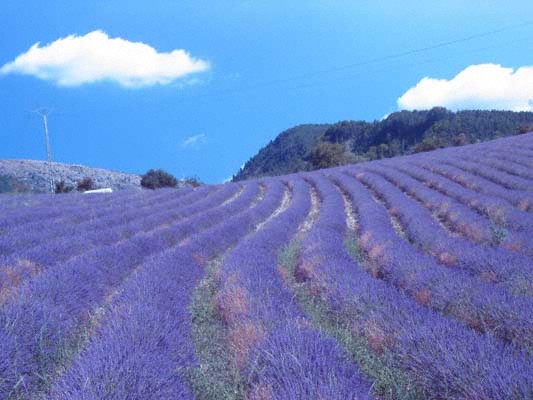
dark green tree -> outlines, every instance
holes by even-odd
[[[60,180],[60,181],[55,183],[55,193],[57,194],[64,193],[68,193],[73,191],[74,189],[74,187],[70,185],[67,185],[64,180]]]
[[[530,133],[528,132],[533,132],[533,125],[521,125],[518,130],[519,133],[521,134]]]
[[[310,156],[310,160],[315,169],[327,168],[341,165],[345,163],[345,150],[343,145],[335,143],[324,142],[320,142],[313,150]]]
[[[161,169],[153,170],[155,169],[151,169],[141,177],[141,186],[148,189],[156,189],[166,187],[176,187],[179,181],[172,175],[165,171]]]
[[[84,192],[89,190],[93,190],[97,188],[93,181],[91,177],[86,177],[81,180],[77,182],[77,190],[81,192]]]

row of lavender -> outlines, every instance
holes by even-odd
[[[335,288],[332,297],[336,307],[343,303],[343,312],[355,326],[353,330],[366,339],[370,348],[379,354],[387,354],[386,361],[392,369],[397,368],[407,372],[413,384],[423,392],[423,398],[439,398],[443,392],[450,398],[474,398],[478,395],[484,398],[528,398],[532,389],[530,377],[533,366],[522,348],[531,347],[531,309],[529,299],[515,298],[485,283],[444,265],[401,238],[395,230],[383,206],[373,199],[362,183],[341,175],[333,177],[351,200],[358,219],[358,245],[361,256],[358,262],[348,259],[342,248],[336,247],[342,255],[335,261],[331,261],[334,245],[324,251],[323,256],[329,255],[322,271],[322,278],[329,276],[332,281],[328,286]],[[345,271],[342,282],[337,282],[333,274]],[[401,210],[401,197],[394,204]],[[337,198],[335,208],[341,207],[341,201]],[[336,196],[330,191],[327,196]],[[341,224],[341,215],[336,220]]]
[[[275,278],[277,253],[281,246],[294,235],[308,211],[308,187],[302,182],[296,183],[292,200],[288,210],[282,199],[289,190],[282,182],[273,179],[262,184],[248,183],[240,192],[236,185],[227,185],[209,194],[205,190],[184,196],[199,197],[193,204],[181,204],[175,223],[165,215],[156,229],[142,229],[127,239],[112,242],[48,264],[41,259],[38,273],[31,276],[4,298],[0,311],[0,349],[5,356],[0,363],[0,393],[3,398],[24,398],[42,395],[51,398],[193,398],[183,371],[194,366],[196,362],[190,334],[190,318],[188,307],[192,291],[202,277],[205,264],[232,246],[238,245],[228,256],[228,262],[238,262],[244,276],[253,271],[244,269],[243,260],[257,259],[255,273],[274,275],[274,282],[262,287],[263,300],[269,299],[268,293],[282,288],[281,282]],[[282,398],[309,396],[317,390],[329,398],[366,398],[369,388],[334,340],[324,336],[309,326],[286,290],[276,309],[262,308],[262,312],[269,311],[271,324],[280,312],[292,309],[291,316],[286,317],[296,331],[278,323],[276,330],[272,326],[268,343],[276,345],[279,355],[291,349],[290,365],[271,363],[271,375],[256,376],[256,384],[250,383],[250,396],[263,396],[265,390],[282,390]],[[290,377],[285,374],[296,366],[315,384],[308,385],[295,370]],[[258,329],[266,329],[268,325],[256,320]],[[266,355],[266,348],[256,348],[255,353]],[[264,247],[269,238],[275,238],[272,246]],[[283,378],[286,384],[281,388],[275,382]],[[261,248],[266,252],[264,256],[254,257]],[[265,221],[277,206],[279,211]],[[13,251],[11,262],[21,252]],[[286,336],[276,334],[283,327]],[[299,391],[293,391],[295,383],[299,385]],[[4,263],[3,270],[12,268]],[[317,351],[325,357],[317,358]]]
[[[8,298],[13,290],[28,279],[41,274],[51,267],[61,263],[70,262],[82,262],[89,257],[118,243],[132,237],[136,234],[153,230],[164,223],[169,223],[197,210],[201,210],[202,203],[190,205],[214,190],[210,188],[208,192],[204,190],[200,190],[182,197],[178,194],[171,204],[177,209],[165,210],[169,202],[162,202],[159,196],[157,206],[152,207],[152,212],[145,210],[136,215],[131,212],[124,212],[120,208],[112,209],[98,219],[76,224],[71,221],[51,224],[36,222],[41,226],[25,229],[14,228],[0,238],[4,245],[0,262],[0,304]],[[215,206],[218,201],[232,195],[236,188],[229,187],[209,199]],[[132,211],[135,212],[136,204],[132,204]]]
[[[282,270],[277,267],[278,255],[284,245],[296,236],[310,210],[310,188],[306,182],[294,177],[291,182],[292,199],[290,205],[261,229],[238,244],[225,258],[219,272],[220,288],[216,299],[219,315],[228,328],[228,344],[232,352],[237,368],[246,379],[246,397],[250,399],[296,399],[313,398],[336,399],[369,399],[370,385],[361,375],[356,365],[348,360],[348,356],[336,340],[313,327],[296,302],[293,294],[284,283]]]
[[[65,205],[53,202],[46,207],[37,208],[32,211],[24,209],[15,213],[11,213],[2,220],[2,225],[8,234],[0,235],[0,252],[5,256],[52,239],[60,239],[69,236],[110,227],[131,219],[151,215],[166,206],[170,207],[179,206],[176,202],[192,194],[191,192],[181,191],[171,195],[170,190],[162,193],[143,193],[119,194],[116,198],[105,196],[98,200],[89,203],[72,199]],[[190,202],[194,201],[194,195]]]
[[[307,295],[327,307],[326,318],[343,327],[350,338],[346,343],[360,341],[364,350],[352,353],[365,372],[378,382],[385,380],[367,359],[369,352],[380,359],[378,364],[392,374],[407,374],[406,391],[415,398],[531,398],[533,394],[533,364],[531,358],[533,347],[533,331],[531,235],[531,170],[509,167],[532,165],[533,155],[524,144],[518,150],[510,144],[508,148],[510,155],[515,151],[521,155],[509,163],[502,163],[494,149],[502,144],[495,143],[475,153],[447,151],[327,171],[309,174],[308,178],[322,201],[320,216],[302,244],[300,260],[294,275],[304,284]],[[345,204],[354,230],[350,235],[346,230]],[[354,255],[348,254],[344,241],[350,237]],[[453,174],[442,172],[452,165],[456,168]]]
[[[237,243],[241,235],[248,233],[226,257],[219,275],[222,288],[217,299],[221,315],[230,326],[229,343],[234,351],[239,367],[250,375],[247,396],[251,398],[303,398],[318,394],[328,398],[359,399],[366,398],[370,385],[360,377],[354,364],[350,363],[334,339],[327,337],[310,327],[289,293],[283,286],[275,266],[278,251],[295,233],[308,212],[309,198],[308,185],[303,182],[294,182],[292,201],[287,209],[284,201],[272,218],[259,224],[281,200],[282,194],[287,191],[280,181],[267,182],[267,196],[260,204],[188,242],[184,247],[151,261],[140,273],[126,283],[102,326],[78,361],[52,388],[53,398],[96,398],[118,397],[187,398],[191,396],[181,374],[176,374],[177,367],[181,370],[195,364],[194,354],[186,337],[190,330],[186,307],[192,289],[202,274],[199,267],[211,257],[224,251],[229,245]],[[168,304],[174,304],[177,312],[169,319]]]
[[[533,309],[531,302],[530,197],[525,181],[514,189],[498,186],[509,174],[492,160],[486,161],[495,168],[483,177],[465,169],[458,180],[433,173],[430,167],[459,161],[446,155],[441,162],[426,155],[415,160],[371,163],[351,168],[303,175],[320,199],[320,214],[300,244],[300,256],[291,278],[275,268],[271,252],[292,235],[296,222],[272,233],[266,229],[246,241],[241,244],[222,266],[218,310],[229,329],[228,341],[240,370],[247,378],[248,398],[302,398],[316,395],[328,398],[362,398],[368,385],[360,370],[371,380],[378,396],[387,398],[526,399],[533,397],[533,363],[530,356],[533,346]],[[302,308],[296,308],[284,282],[293,279],[298,283],[290,289],[303,288],[311,307],[301,306],[322,316],[312,320],[320,328],[336,336],[350,352],[352,359],[348,363],[334,338],[323,336],[315,343],[302,332],[312,328]],[[357,238],[353,244],[357,254],[350,254],[344,243],[353,235]],[[302,191],[300,177],[287,177],[297,189],[295,199]],[[353,232],[347,232],[347,213],[354,222]],[[485,193],[482,179],[489,181],[492,194]],[[477,181],[477,186],[465,185],[463,180]],[[328,339],[333,347],[324,353]],[[445,191],[449,184],[456,192]],[[512,193],[508,197],[493,194]]]
[[[192,398],[192,392],[180,371],[195,364],[194,350],[190,336],[190,320],[188,309],[191,294],[203,274],[203,267],[207,261],[237,241],[259,221],[273,211],[281,197],[281,192],[267,183],[266,194],[260,203],[255,202],[260,187],[249,183],[243,194],[237,199],[218,208],[212,213],[206,213],[194,221],[195,225],[204,221],[206,229],[194,234],[181,246],[169,249],[143,263],[136,274],[126,281],[120,292],[107,306],[108,310],[99,327],[86,348],[63,375],[56,380],[51,389],[51,398],[80,399],[107,398]]]
[[[84,238],[83,231],[73,240],[80,244],[73,252],[67,252],[60,242],[53,242],[39,251],[27,254],[16,252],[0,266],[0,272],[3,277],[0,295],[0,344],[3,355],[0,366],[0,397],[15,397],[39,389],[47,384],[47,376],[53,373],[69,348],[81,338],[84,328],[89,326],[95,309],[148,257],[177,244],[188,236],[210,224],[221,205],[240,190],[236,185],[227,185],[219,189],[211,188],[185,195],[197,200],[191,204],[183,198],[181,206],[174,210],[165,211],[165,206],[146,221],[142,218],[99,232],[103,238],[109,235],[102,245],[94,247],[87,246],[89,240]],[[257,185],[248,185],[239,198],[241,208],[259,191]],[[220,220],[224,214],[217,214]],[[207,192],[215,192],[206,197]]]
[[[532,237],[533,137],[527,135],[487,144],[274,179],[190,190],[119,194],[89,199],[64,196],[55,206],[45,200],[17,208],[0,221],[0,398],[94,399],[99,398],[207,398],[190,381],[190,370],[199,367],[192,331],[191,295],[204,277],[208,262],[219,259],[213,307],[223,328],[224,341],[248,399],[366,399],[373,393],[379,398],[528,399],[533,395]],[[288,243],[298,249],[294,267],[284,268],[278,259]],[[13,211],[12,203],[0,201],[0,208]]]

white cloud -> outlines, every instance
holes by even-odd
[[[41,47],[40,43],[36,43],[26,52],[0,68],[0,74],[9,74],[14,73],[31,75],[44,80],[48,80],[62,86],[75,86],[102,81],[113,81],[124,87],[133,88],[148,86],[159,84],[164,85],[191,74],[205,71],[209,69],[209,63],[203,60],[194,58],[184,50],[174,50],[170,52],[161,53],[152,47],[141,42],[133,42],[120,38],[110,38],[105,32],[98,30],[82,36],[71,35],[57,40]]]
[[[436,106],[443,106],[453,110],[470,108],[479,109],[494,109],[520,111],[533,111],[533,66],[527,66],[516,69],[503,67],[497,64],[482,64],[478,65],[472,65],[466,68],[450,80],[425,77],[415,86],[403,94],[398,100],[399,109],[426,109]]]
[[[196,134],[198,135],[194,135],[187,138],[181,143],[181,147],[184,148],[196,148],[203,144],[207,142],[207,136],[204,134]]]

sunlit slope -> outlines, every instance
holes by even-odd
[[[140,189],[141,176],[137,175],[98,168],[94,168],[81,165],[53,162],[49,163],[44,161],[32,160],[0,160],[0,193],[49,193],[51,190],[50,185],[63,181],[66,185],[76,187],[77,182],[87,177],[91,178],[96,186],[101,188],[108,187],[115,190],[136,189]]]

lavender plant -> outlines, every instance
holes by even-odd
[[[121,192],[103,196],[0,195],[0,399],[100,399],[151,398],[276,400],[301,398],[410,400],[433,399],[533,399],[533,238],[533,133],[482,143],[319,171],[193,189]],[[226,346],[220,354],[210,350],[210,331],[217,346]],[[205,359],[213,354],[224,358],[220,360]]]

